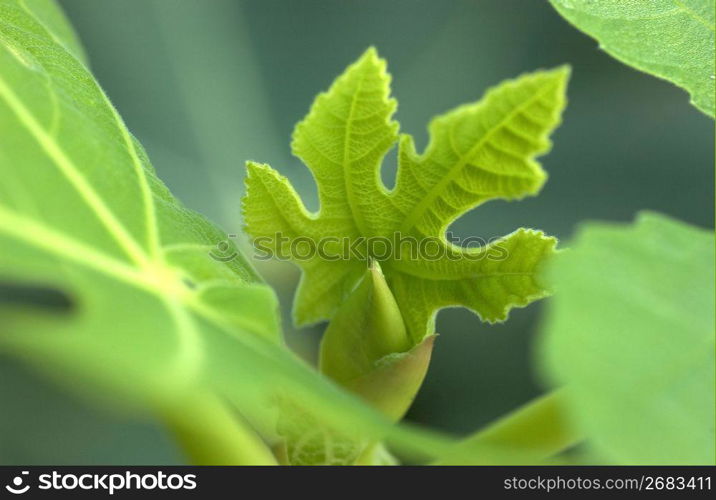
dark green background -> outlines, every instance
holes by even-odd
[[[458,235],[490,238],[527,225],[567,239],[581,220],[594,219],[629,221],[639,209],[656,210],[705,227],[713,227],[713,121],[689,106],[687,94],[667,83],[629,69],[598,50],[595,42],[568,25],[545,1],[533,0],[232,0],[62,0],[63,5],[87,49],[95,74],[132,130],[145,145],[161,177],[184,203],[221,223],[229,234],[241,232],[239,213],[244,159],[265,160],[293,180],[311,208],[316,208],[315,187],[307,169],[290,156],[289,137],[293,126],[306,112],[314,96],[367,47],[374,44],[389,62],[402,130],[414,134],[420,146],[426,143],[425,125],[431,117],[461,103],[478,99],[487,87],[529,70],[569,63],[574,69],[563,126],[554,135],[554,150],[542,160],[551,177],[540,196],[517,203],[492,202],[459,219],[452,228]],[[531,352],[540,319],[539,304],[514,312],[506,325],[488,326],[463,309],[443,310],[438,319],[439,338],[428,378],[408,418],[456,433],[468,433],[541,391],[538,369]],[[182,459],[167,436],[152,422],[127,423],[95,411],[36,379],[5,359],[0,365],[0,461],[4,463],[174,463]],[[284,309],[288,310],[298,274],[291,265],[274,263],[259,268],[279,292]],[[310,359],[321,328],[294,332],[287,315],[285,322],[292,345]],[[391,155],[383,173],[389,183],[395,174]]]

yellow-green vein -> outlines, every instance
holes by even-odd
[[[118,243],[134,261],[143,266],[147,266],[148,260],[146,254],[89,183],[73,162],[50,134],[44,129],[22,101],[7,84],[5,80],[0,75],[0,96],[15,114],[21,123],[34,138],[45,153],[55,164],[69,181]]]
[[[91,80],[95,85],[103,100],[112,114],[132,162],[142,195],[142,199],[145,211],[145,226],[147,241],[151,252],[154,257],[159,257],[159,249],[160,245],[154,203],[144,167],[138,155],[133,141],[124,122],[117,112],[104,91],[98,84]],[[23,0],[20,4],[24,11],[36,21],[45,31],[50,39],[65,51],[65,53],[84,68],[82,61],[78,60],[75,54],[65,46],[47,26],[28,8]],[[49,90],[53,104],[57,107],[57,96],[48,84]],[[48,72],[44,72],[44,76],[51,81],[53,76]],[[53,114],[53,128],[55,120]]]
[[[440,181],[433,186],[426,195],[416,206],[405,220],[401,226],[400,232],[407,233],[415,224],[422,215],[441,193],[455,178],[477,152],[482,147],[490,140],[493,135],[512,119],[533,103],[542,97],[552,86],[548,85],[514,108],[477,142],[467,153],[463,154],[456,150],[455,153],[459,155],[458,161],[450,168],[449,172],[440,179]],[[452,139],[452,129],[447,132]],[[424,155],[420,155],[422,160],[429,152]]]

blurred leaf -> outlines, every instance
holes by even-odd
[[[3,356],[0,360],[0,400],[2,404],[0,415],[0,465],[22,464],[27,465],[51,464],[55,465],[102,464],[108,465],[147,464],[179,465],[183,458],[166,431],[160,428],[156,422],[145,419],[127,419],[88,405],[65,391],[60,391],[52,381],[32,373],[19,363]]]
[[[398,138],[398,123],[391,120],[397,104],[390,96],[389,75],[374,49],[370,49],[338,78],[328,92],[318,95],[307,117],[295,127],[292,146],[295,155],[302,159],[316,179],[321,207],[317,214],[309,214],[288,180],[266,165],[249,162],[248,190],[243,206],[248,233],[280,255],[289,256],[304,272],[294,304],[294,318],[298,325],[330,318],[363,274],[366,262],[357,253],[379,260],[415,345],[434,330],[434,314],[442,307],[463,305],[490,322],[504,320],[512,306],[524,306],[547,293],[535,278],[536,268],[552,251],[557,241],[536,231],[521,229],[500,240],[473,250],[455,246],[445,238],[445,228],[465,211],[492,199],[519,199],[538,192],[547,176],[534,158],[550,149],[549,135],[557,126],[566,101],[564,96],[569,72],[567,68],[531,73],[493,88],[477,103],[463,106],[433,120],[430,126],[431,142],[423,155],[417,155],[411,137],[405,134],[400,141],[399,166],[396,188],[389,193],[380,180],[379,169],[382,159]],[[330,239],[340,243],[304,259],[297,258],[294,245],[309,240],[318,245]],[[358,252],[344,256],[345,242],[358,243]],[[371,238],[384,245],[378,250],[369,243]],[[414,259],[412,253],[421,249],[422,257]],[[427,253],[440,256],[434,259],[424,258]],[[431,251],[423,248],[425,243],[433,245]]]
[[[16,309],[6,310],[6,331],[2,339],[4,347],[28,355],[36,350],[75,367],[85,362],[102,366],[102,355],[134,367],[130,369],[148,390],[162,388],[176,394],[195,381],[206,364],[202,322],[219,323],[222,328],[262,336],[275,342],[279,339],[275,297],[236,251],[227,262],[213,258],[209,251],[223,238],[221,232],[198,215],[183,208],[156,177],[144,153],[82,63],[17,0],[0,3],[0,69],[0,114],[1,136],[0,237],[3,249],[0,272],[4,279],[25,283],[42,283],[65,292],[75,304],[74,314],[59,317]],[[100,369],[112,376],[125,376],[121,369],[112,374],[113,362]],[[136,350],[143,363],[126,355]],[[43,327],[53,328],[50,336]]]
[[[608,0],[549,0],[559,13],[578,28],[598,40],[600,47],[619,60],[635,68],[670,81],[688,91],[691,96],[691,102],[701,111],[714,117],[714,64],[715,56],[714,24],[715,0]]]
[[[554,383],[567,385],[566,400],[575,422],[598,452],[613,462],[624,464],[714,464],[714,232],[699,229],[657,214],[644,213],[630,226],[596,223],[584,224],[571,249],[558,256],[550,273],[555,282],[556,296],[550,301],[548,319],[543,329],[545,369]]]

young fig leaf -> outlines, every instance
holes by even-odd
[[[423,154],[416,153],[411,136],[403,135],[399,142],[399,166],[395,190],[388,191],[380,179],[380,165],[384,156],[398,139],[398,123],[391,119],[397,103],[391,98],[386,64],[372,47],[337,79],[328,92],[318,95],[307,117],[297,125],[293,137],[292,150],[311,170],[318,186],[320,211],[309,214],[288,180],[266,165],[248,162],[247,193],[242,203],[247,230],[257,244],[299,265],[304,273],[294,302],[294,321],[300,325],[331,318],[364,273],[367,258],[379,261],[405,321],[413,345],[433,333],[435,312],[444,306],[466,306],[488,322],[503,321],[512,307],[524,306],[548,293],[536,277],[540,264],[553,252],[557,241],[537,231],[522,228],[501,239],[471,250],[447,242],[444,231],[453,220],[472,208],[492,199],[514,200],[538,193],[547,176],[534,158],[550,150],[549,135],[560,123],[569,71],[566,67],[523,75],[489,90],[482,100],[458,108],[434,119],[430,126],[430,143]]]

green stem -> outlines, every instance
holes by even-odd
[[[212,395],[199,395],[179,408],[163,412],[163,420],[193,465],[277,465],[277,460],[266,444],[240,416],[231,411],[224,402]]]
[[[583,438],[582,434],[573,427],[564,414],[564,389],[560,389],[538,398],[510,413],[458,444],[454,451],[438,462],[442,464],[456,464],[467,463],[460,457],[474,456],[478,453],[484,457],[482,464],[537,464],[579,443]],[[469,463],[476,464],[473,459]]]

